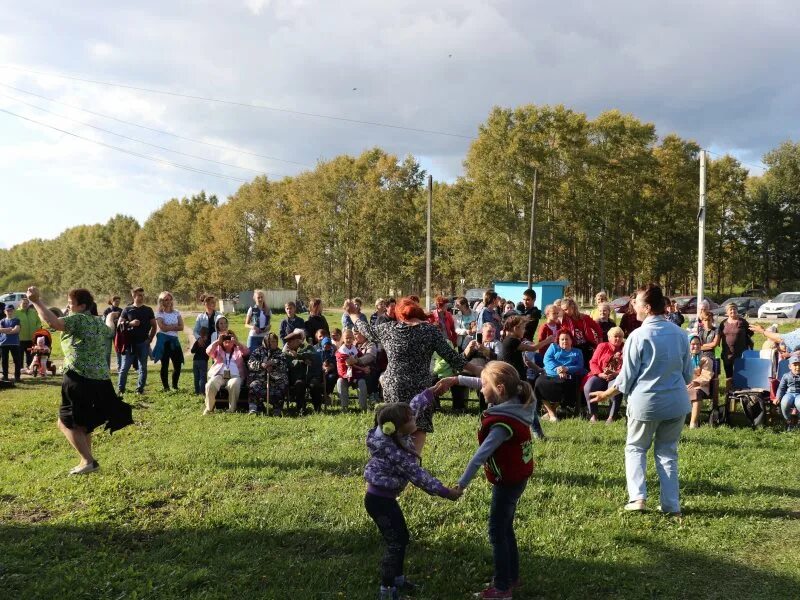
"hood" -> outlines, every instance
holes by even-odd
[[[530,426],[534,420],[534,403],[532,402],[526,406],[520,403],[516,397],[501,404],[491,406],[484,413],[492,416],[499,415],[508,416],[522,421]]]
[[[390,437],[384,434],[378,427],[375,427],[367,433],[367,446],[370,456],[379,458],[387,456],[393,451],[397,451],[397,446],[394,440]]]

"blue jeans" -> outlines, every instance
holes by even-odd
[[[195,394],[204,394],[207,381],[208,361],[197,360],[193,360],[194,390]]]
[[[263,340],[265,336],[261,335],[257,336],[249,335],[247,341],[248,349],[252,352],[259,347],[262,346]]]
[[[800,394],[794,393],[785,393],[780,402],[780,406],[782,414],[787,423],[790,421],[792,408],[797,408],[800,412]]]
[[[494,587],[499,590],[506,591],[510,589],[511,585],[519,579],[519,554],[514,529],[514,518],[518,502],[527,485],[527,479],[519,483],[507,485],[494,485],[492,491],[492,498],[489,516],[489,538],[493,548],[494,576]]]
[[[125,392],[128,372],[135,358],[138,358],[139,365],[137,387],[137,391],[143,391],[146,384],[147,376],[147,360],[149,356],[150,346],[149,341],[145,341],[134,345],[133,349],[128,349],[123,356],[122,364],[122,368],[119,373],[118,386],[118,390],[121,394]]]
[[[639,421],[629,417],[625,453],[626,476],[628,492],[630,501],[647,499],[646,480],[647,453],[654,440],[655,462],[660,484],[661,511],[675,513],[680,512],[677,446],[685,420],[685,415],[676,418],[659,421]]]

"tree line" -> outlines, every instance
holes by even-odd
[[[464,160],[464,175],[451,183],[435,182],[433,194],[433,281],[436,292],[461,293],[461,278],[467,287],[485,287],[493,280],[526,279],[534,172],[538,178],[533,273],[535,279],[570,279],[575,296],[588,297],[601,288],[618,295],[645,281],[659,281],[670,293],[693,292],[697,266],[697,220],[699,185],[699,145],[671,133],[659,138],[654,125],[613,109],[593,118],[563,106],[526,105],[514,109],[495,107],[481,127]],[[413,155],[400,159],[376,147],[356,156],[340,155],[296,176],[272,181],[262,175],[241,186],[225,203],[202,192],[187,198],[168,200],[141,225],[133,217],[117,215],[104,224],[71,227],[53,240],[34,239],[0,251],[0,288],[11,292],[34,282],[57,294],[80,284],[99,293],[125,292],[138,284],[150,292],[167,289],[183,300],[193,300],[205,291],[225,295],[246,289],[295,287],[294,274],[301,275],[301,296],[318,295],[333,303],[344,297],[423,292],[425,272],[426,175]],[[724,294],[738,286],[784,287],[800,281],[800,264],[794,259],[800,248],[800,144],[786,142],[764,156],[765,174],[755,177],[734,157],[713,158],[708,165],[706,236],[708,293]]]

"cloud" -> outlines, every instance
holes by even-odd
[[[800,58],[795,31],[800,5],[786,0],[768,0],[757,7],[740,1],[677,2],[531,3],[524,0],[502,0],[493,3],[444,0],[433,4],[419,0],[390,4],[362,0],[310,3],[293,0],[246,0],[242,3],[208,2],[185,7],[146,0],[131,6],[108,2],[92,11],[53,10],[51,3],[35,0],[15,8],[14,19],[0,17],[0,52],[10,62],[44,71],[82,74],[88,78],[388,124],[472,135],[494,105],[561,103],[592,116],[614,107],[655,123],[661,135],[674,132],[720,152],[731,150],[750,163],[785,139],[800,135],[797,102],[800,83],[789,77]],[[376,145],[400,156],[411,153],[422,158],[438,179],[458,177],[470,140],[186,99],[0,69],[0,81],[146,126],[309,165],[341,153],[355,154]],[[41,171],[63,178],[65,193],[80,198],[82,186],[106,186],[110,182],[134,197],[164,199],[203,187],[224,197],[238,187],[235,183],[166,167],[82,142],[65,142],[52,133],[19,127],[15,138],[4,137],[0,154],[15,165],[3,167],[3,178]],[[196,144],[35,100],[53,111],[159,145],[280,176],[298,172],[299,166]],[[36,118],[105,142],[203,169],[249,179],[251,172],[170,154],[38,114]]]

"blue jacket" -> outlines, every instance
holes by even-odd
[[[629,417],[641,421],[657,421],[677,418],[690,412],[691,408],[686,385],[693,380],[694,368],[686,332],[662,316],[648,316],[640,327],[632,332],[625,343],[622,369],[614,384],[627,397]]]
[[[548,348],[544,357],[544,366],[546,373],[549,377],[557,377],[556,368],[562,366],[567,367],[569,373],[574,375],[584,370],[583,354],[579,349],[573,348],[569,350],[564,350],[557,344],[553,343]]]
[[[163,332],[158,332],[156,335],[156,344],[152,352],[152,358],[154,363],[162,359],[165,352],[169,349],[171,345],[176,345],[180,350],[180,342],[177,336],[170,336]],[[183,353],[181,351],[181,357],[183,357]]]
[[[800,394],[800,375],[795,375],[790,372],[784,374],[780,381],[776,396],[780,401],[786,393]]]

